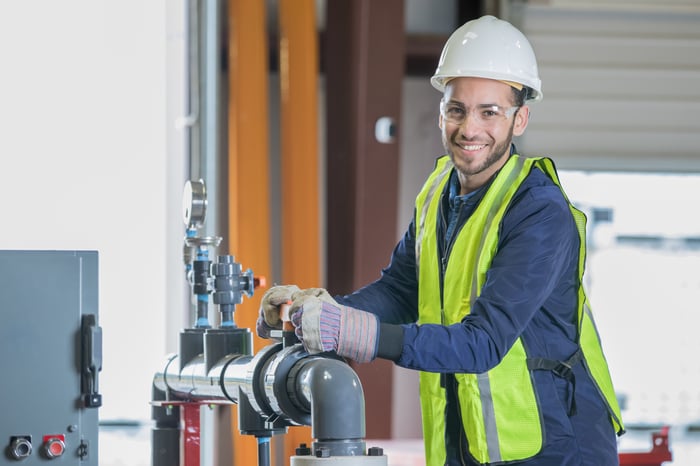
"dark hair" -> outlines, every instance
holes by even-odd
[[[531,92],[530,88],[526,86],[522,86],[524,87],[520,91],[514,87],[511,88],[513,95],[514,106],[520,107],[524,105]]]

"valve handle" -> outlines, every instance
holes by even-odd
[[[279,306],[280,310],[280,319],[283,324],[283,331],[294,331],[294,327],[291,321],[291,317],[289,313],[291,308],[292,301],[288,301]]]

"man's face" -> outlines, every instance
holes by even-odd
[[[451,80],[445,88],[439,122],[443,144],[458,172],[463,194],[470,192],[484,185],[506,162],[512,138],[523,133],[527,125],[529,112],[526,106],[517,109],[513,107],[512,87],[504,83],[490,79],[464,77]],[[460,124],[459,119],[465,120]]]

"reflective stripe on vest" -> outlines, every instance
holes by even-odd
[[[445,273],[443,295],[439,293],[440,268],[436,234],[440,199],[435,193],[442,193],[452,168],[449,156],[441,159],[416,199],[416,250],[419,279],[419,324],[434,323],[449,325],[460,322],[469,312],[480,291],[497,248],[499,224],[514,194],[535,165],[559,182],[549,159],[528,159],[513,155],[499,172],[475,211],[457,236]],[[527,354],[519,338],[497,366],[484,374],[455,374],[461,413],[470,453],[480,464],[525,459],[539,453],[543,442],[540,412],[527,364]],[[446,455],[444,440],[446,399],[437,374],[421,373],[421,397],[427,464],[443,466]],[[619,426],[619,414],[611,384],[604,383],[610,380],[599,343],[582,339],[585,357],[592,355],[595,363],[588,366],[599,385]],[[593,322],[583,310],[585,299],[582,288],[579,292],[579,321],[582,325],[582,335],[590,335],[587,322]],[[585,260],[585,237],[583,235],[581,257]],[[585,235],[585,216],[582,223]],[[584,264],[580,261],[580,273]]]

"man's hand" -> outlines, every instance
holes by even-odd
[[[270,338],[270,332],[273,330],[281,330],[283,325],[280,315],[280,306],[284,304],[292,302],[292,300],[308,296],[317,298],[330,303],[337,304],[326,290],[322,288],[310,288],[301,290],[297,285],[282,285],[272,287],[266,291],[262,298],[258,318],[256,322],[256,330],[259,337],[266,338]]]
[[[292,295],[301,290],[295,285],[285,285],[281,286],[274,286],[267,290],[263,296],[260,307],[259,314],[256,324],[256,330],[259,337],[266,338],[270,338],[270,331],[278,329],[282,329],[282,322],[280,318],[280,305],[284,304],[292,300]]]
[[[295,332],[303,344],[306,350],[311,354],[328,351],[334,351],[339,355],[361,363],[371,361],[376,357],[379,328],[378,318],[373,314],[325,300],[315,296],[296,294],[290,310],[291,320],[295,328]]]
[[[295,300],[300,297],[307,296],[317,297],[323,301],[334,303],[336,303],[332,296],[328,293],[326,289],[322,288],[308,288],[306,289],[302,289],[292,294],[292,300]]]

